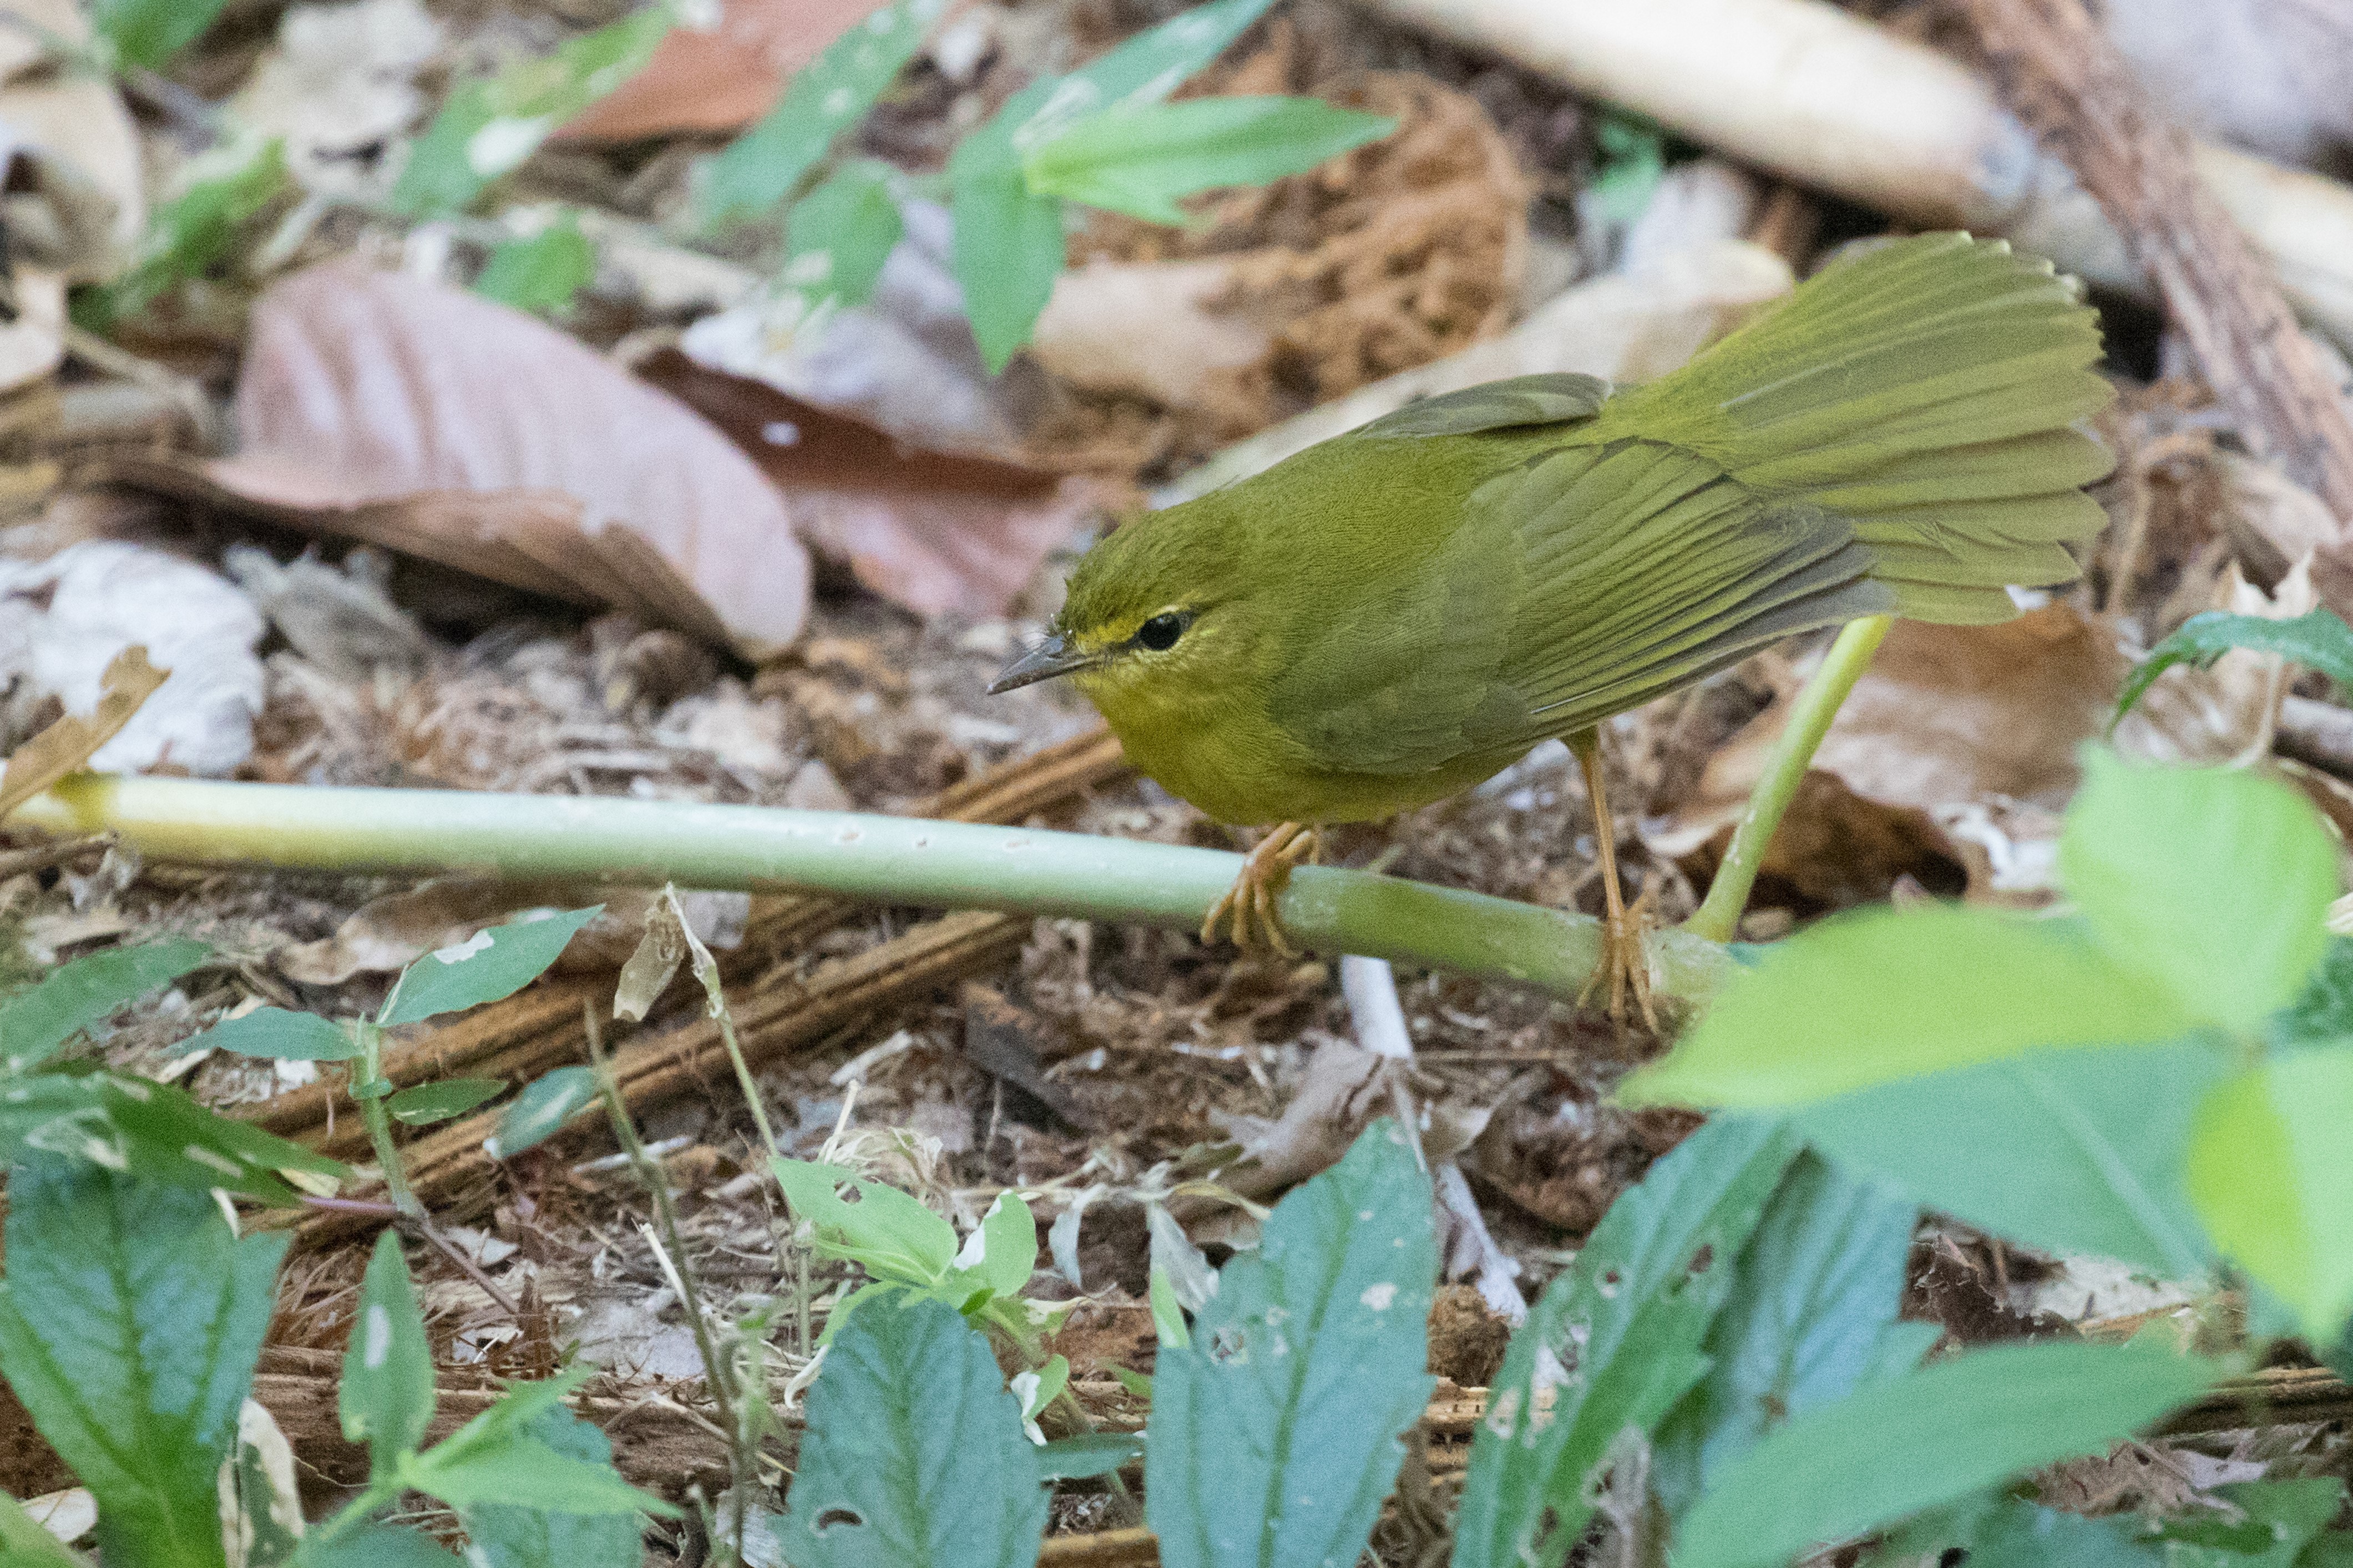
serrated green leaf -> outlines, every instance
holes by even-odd
[[[10,1568],[90,1568],[88,1561],[55,1538],[26,1512],[22,1503],[9,1494],[0,1493],[0,1563]]]
[[[903,222],[886,172],[859,163],[839,170],[791,206],[786,224],[787,255],[781,281],[808,301],[811,310],[859,305],[870,296],[890,255],[902,235]]]
[[[564,1513],[513,1502],[489,1502],[470,1507],[461,1513],[473,1550],[482,1559],[479,1568],[638,1568],[643,1554],[638,1522],[629,1513]],[[550,1409],[520,1429],[522,1436],[579,1463],[611,1470],[611,1445],[601,1430],[565,1410]]]
[[[5,1233],[6,1279],[0,1286],[0,1369],[51,1447],[69,1462],[100,1504],[99,1547],[105,1561],[167,1568],[219,1568],[224,1561],[216,1474],[229,1450],[273,1303],[275,1274],[290,1238],[283,1234],[237,1238],[210,1195],[47,1161],[12,1171]]]
[[[409,1274],[396,1235],[388,1229],[379,1237],[365,1274],[343,1365],[338,1406],[346,1440],[368,1444],[372,1479],[381,1480],[398,1473],[402,1457],[417,1448],[429,1426],[437,1401],[432,1360]]]
[[[94,31],[111,41],[122,60],[152,69],[161,69],[176,53],[195,42],[209,28],[225,6],[227,0],[95,0],[90,17]]]
[[[2194,1016],[2240,1032],[2254,1033],[2270,1015],[2295,1000],[2322,958],[2327,938],[2323,921],[2338,890],[2334,847],[2317,813],[2301,795],[2277,781],[2234,770],[2138,767],[2097,748],[2085,749],[2084,783],[2067,813],[2058,850],[2062,879],[2101,944],[2125,964],[2157,979]]]
[[[1166,1568],[1273,1568],[1294,1563],[1355,1563],[1403,1458],[1402,1435],[1425,1408],[1434,1381],[1426,1373],[1427,1321],[1438,1268],[1430,1184],[1398,1124],[1384,1118],[1369,1126],[1337,1165],[1288,1193],[1266,1222],[1257,1255],[1240,1254],[1222,1268],[1217,1291],[1198,1311],[1188,1345],[1159,1352],[1146,1454],[1145,1512]]]
[[[953,1226],[913,1196],[883,1184],[858,1179],[839,1167],[776,1157],[770,1163],[796,1218],[813,1224],[821,1252],[860,1264],[880,1281],[894,1281],[928,1288],[946,1281],[959,1247]],[[858,1202],[845,1201],[835,1189],[843,1182],[852,1185]]]
[[[580,229],[577,215],[567,208],[557,219],[533,234],[503,240],[493,247],[473,283],[474,292],[522,311],[547,312],[568,309],[577,294],[594,279],[596,261],[595,250]]]
[[[1685,1518],[1672,1554],[1676,1568],[1776,1568],[1826,1543],[1851,1539],[2057,1460],[2103,1450],[2196,1397],[2216,1374],[2211,1364],[2151,1346],[2047,1342],[1997,1346],[1942,1361],[1791,1420],[1731,1462]]]
[[[2069,923],[2030,920],[1975,907],[1942,905],[1905,910],[1875,910],[1829,920],[1765,951],[1757,967],[1740,973],[1665,1058],[1628,1077],[1619,1090],[1623,1103],[1776,1107],[1806,1103],[1914,1076],[2012,1058],[2037,1047],[2098,1046],[2179,1038],[2200,1022],[2168,988],[2116,961]]]
[[[378,1022],[385,1026],[406,1024],[500,1000],[521,989],[554,963],[574,934],[603,910],[601,906],[513,921],[483,930],[467,941],[424,955],[404,970],[380,1011]]]
[[[1791,1165],[1735,1267],[1730,1288],[1702,1347],[1711,1364],[1704,1380],[1675,1406],[1653,1442],[1652,1486],[1672,1513],[1682,1512],[1723,1466],[1783,1421],[1837,1401],[1871,1382],[1909,1372],[1940,1334],[1936,1325],[1896,1322],[1917,1213],[1913,1205],[1810,1153]]]
[[[503,1079],[464,1078],[418,1084],[390,1096],[385,1103],[390,1115],[406,1125],[425,1125],[445,1121],[470,1111],[501,1092],[506,1087]]]
[[[0,1071],[16,1074],[42,1062],[79,1032],[128,1004],[199,967],[212,957],[211,947],[200,942],[180,940],[109,949],[68,962],[26,988],[0,1000]]]
[[[280,140],[240,139],[228,142],[192,160],[183,173],[184,188],[153,213],[133,264],[121,278],[76,297],[76,322],[92,330],[103,330],[117,320],[136,315],[185,279],[200,276],[232,255],[246,226],[295,188]]]
[[[300,1171],[340,1179],[350,1173],[343,1164],[240,1121],[218,1115],[172,1086],[132,1076],[92,1073],[78,1077],[44,1072],[0,1083],[0,1149],[11,1161],[33,1150],[120,1173],[200,1191],[216,1187],[270,1203],[291,1203],[297,1195],[277,1172]]]
[[[2192,1120],[2202,1099],[2230,1070],[2222,1053],[2195,1038],[2158,1045],[2031,1052],[2007,1060],[1923,1075],[1804,1107],[1795,1113],[1796,1125],[1824,1152],[1842,1164],[1884,1181],[1923,1206],[1950,1214],[1994,1235],[2058,1254],[2086,1253],[2111,1258],[2170,1279],[2196,1279],[2212,1268],[2213,1251],[2191,1207],[2182,1180]]]
[[[1709,1368],[1702,1342],[1735,1278],[1733,1267],[1797,1152],[1797,1142],[1776,1122],[1721,1117],[1700,1128],[1615,1201],[1569,1268],[1555,1279],[1512,1341],[1473,1445],[1451,1560],[1454,1568],[1515,1568],[1528,1562],[1558,1561],[1582,1533],[1592,1511],[1588,1484],[1624,1431],[1651,1432]]]
[[[2284,1056],[2231,1079],[2211,1092],[2197,1113],[2188,1157],[2187,1189],[2219,1247],[2295,1310],[2314,1345],[2335,1342],[2353,1309],[2353,1161],[2347,1160],[2347,1129],[2353,1126],[2353,1046]]]
[[[424,134],[412,145],[389,197],[392,207],[405,216],[426,217],[458,213],[470,206],[491,184],[517,169],[561,126],[642,69],[673,23],[670,6],[656,5],[559,45],[550,55],[520,60],[494,76],[464,80],[456,86]]]
[[[999,1298],[1018,1297],[1027,1287],[1035,1269],[1039,1246],[1034,1215],[1018,1194],[1008,1191],[999,1194],[977,1227],[954,1259],[953,1266]]]
[[[2121,719],[2167,669],[2183,662],[2208,668],[2227,651],[2241,649],[2280,656],[2321,673],[2342,689],[2353,685],[2353,628],[2328,609],[2322,608],[2285,620],[2214,611],[2193,616],[2158,645],[2126,679],[2117,700],[2116,717]]]
[[[575,1066],[554,1069],[527,1086],[501,1112],[495,1133],[485,1144],[486,1151],[494,1161],[509,1158],[550,1138],[574,1116],[596,1102],[599,1089],[593,1068]]]
[[[1343,109],[1313,98],[1231,97],[1119,107],[1068,122],[1050,139],[1029,147],[1023,160],[1024,179],[1033,195],[1054,196],[1162,224],[1180,226],[1189,220],[1176,200],[1213,188],[1261,184],[1301,172],[1391,132],[1395,120]]]
[[[254,1057],[297,1060],[347,1060],[361,1055],[361,1047],[350,1027],[316,1015],[265,1006],[237,1017],[223,1021],[179,1044],[171,1054],[186,1055],[199,1050],[220,1049]]]
[[[767,114],[696,174],[695,209],[704,226],[765,216],[783,203],[841,134],[862,119],[917,51],[945,0],[895,0],[844,30],[815,60],[794,75],[782,98]]]
[[[776,1523],[779,1543],[795,1568],[1029,1568],[1038,1555],[1046,1519],[1048,1495],[1039,1483],[1036,1453],[985,1341],[954,1309],[935,1300],[905,1297],[865,1308],[836,1339],[807,1399],[807,1425],[785,1518]]]

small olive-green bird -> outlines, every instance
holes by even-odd
[[[1298,453],[1259,475],[1117,528],[1079,563],[1048,638],[1008,665],[993,691],[1068,674],[1099,708],[1137,767],[1213,817],[1232,825],[1279,824],[1203,931],[1230,914],[1238,942],[1254,916],[1276,944],[1272,896],[1318,825],[1381,817],[1440,799],[1489,777],[1546,738],[1567,737],[1587,766],[1609,909],[1613,1012],[1641,959],[1621,902],[1594,736],[1601,721],[1694,683],[1788,636],[1889,612],[1935,623],[1994,623],[2017,613],[2007,586],[2059,584],[2078,575],[2071,552],[2105,521],[2081,487],[2110,471],[2111,458],[2083,425],[2109,400],[2095,314],[2049,265],[1963,234],[1895,240],[1829,267],[1760,316],[1659,382],[1619,390],[1584,374],[1532,374],[1430,398]]]

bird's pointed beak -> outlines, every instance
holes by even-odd
[[[1085,668],[1099,663],[1099,656],[1074,647],[1066,637],[1056,633],[1017,657],[1005,666],[988,688],[989,694],[995,695]]]

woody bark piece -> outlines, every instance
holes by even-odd
[[[756,993],[733,1005],[744,1058],[755,1068],[901,1003],[991,966],[1016,952],[1032,927],[1027,917],[963,910],[926,923],[862,954],[824,964],[806,981]],[[735,1093],[722,1037],[711,1019],[698,1018],[671,1029],[631,1039],[612,1052],[613,1066],[625,1101],[637,1114],[691,1091]],[[497,1167],[482,1146],[497,1126],[497,1110],[460,1120],[407,1144],[404,1153],[410,1187],[438,1218],[461,1218],[488,1198]],[[366,1213],[315,1211],[300,1225],[297,1235],[304,1242],[322,1245],[374,1229],[383,1221]],[[554,1063],[521,1064],[526,1046],[472,1064],[474,1072],[515,1078]]]
[[[385,1075],[399,1087],[449,1076],[533,1077],[554,1067],[586,1060],[582,1003],[609,1001],[609,979],[553,979],[436,1028],[385,1053]],[[1127,771],[1116,738],[1099,729],[968,779],[913,808],[915,815],[966,821],[1012,823],[1070,802]],[[797,895],[755,900],[744,941],[733,953],[721,955],[723,975],[732,984],[751,983],[783,950],[848,917],[858,906],[849,900]],[[253,1119],[269,1131],[344,1154],[364,1148],[365,1136],[339,1081],[330,1080],[277,1097]],[[330,1104],[337,1105],[332,1137],[327,1135]]]
[[[2353,426],[2319,353],[2300,330],[2272,263],[2253,246],[2199,172],[2189,140],[2159,115],[2121,54],[2078,0],[1966,0],[1968,13],[2009,105],[2069,164],[2122,235],[2132,256],[2156,280],[2167,310],[2190,343],[2203,378],[2234,415],[2249,443],[2327,502],[2342,530],[2353,515]]]

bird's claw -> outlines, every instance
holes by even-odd
[[[1237,880],[1208,911],[1199,933],[1204,943],[1215,943],[1221,921],[1229,926],[1235,945],[1241,948],[1264,947],[1285,958],[1297,955],[1283,933],[1275,911],[1275,900],[1295,866],[1303,859],[1313,860],[1320,852],[1320,831],[1313,827],[1288,823],[1280,826],[1249,853]]]
[[[1611,909],[1604,920],[1599,960],[1577,998],[1580,1007],[1606,979],[1609,995],[1607,1012],[1613,1025],[1623,1026],[1628,1019],[1627,1000],[1630,993],[1647,1029],[1653,1035],[1659,1033],[1646,942],[1652,921],[1656,885],[1649,884],[1630,909]]]

